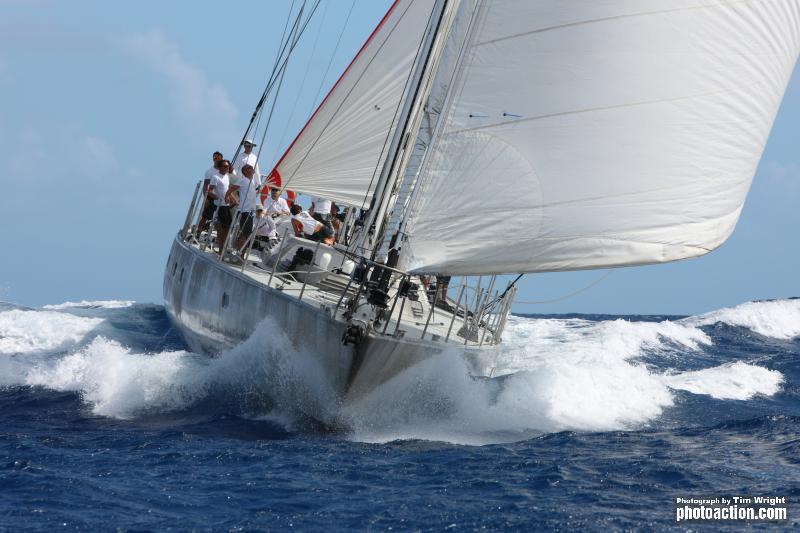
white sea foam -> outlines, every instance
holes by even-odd
[[[500,380],[477,381],[471,378],[460,357],[453,353],[434,358],[413,368],[347,408],[347,418],[356,438],[372,441],[384,441],[399,438],[429,438],[468,443],[479,443],[497,438],[511,438],[532,432],[568,430],[605,430],[635,427],[655,419],[673,402],[673,395],[660,374],[652,372],[638,360],[644,350],[693,352],[712,341],[698,328],[667,322],[656,323],[619,320],[596,322],[578,319],[531,319],[511,316],[504,343],[490,357],[490,364],[496,365],[495,376],[506,376]]]
[[[697,394],[705,394],[718,399],[741,400],[746,400],[760,394],[770,396],[778,392],[784,379],[780,372],[741,362],[732,363],[706,369],[665,376],[663,381],[671,388],[684,390]]]
[[[128,418],[148,413],[181,410],[210,397],[235,409],[276,408],[279,412],[298,415],[312,413],[323,421],[332,419],[336,405],[331,387],[316,364],[316,359],[289,349],[288,339],[266,320],[248,341],[212,359],[181,351],[152,354],[134,353],[117,342],[99,336],[84,348],[54,360],[41,360],[17,368],[17,383],[60,390],[79,391],[95,414],[119,418]]]
[[[761,335],[778,339],[789,339],[800,336],[800,299],[793,299],[789,300],[780,300],[753,302],[748,302],[729,308],[725,308],[685,319],[685,324],[698,325],[709,325],[721,322],[736,326],[745,327]]]
[[[79,317],[60,312],[11,309],[0,313],[0,355],[23,354],[64,350],[78,343],[93,329],[103,322],[103,318],[91,318]]]
[[[784,379],[780,372],[741,362],[678,374],[668,368],[671,360],[698,356],[712,341],[699,327],[708,317],[695,321],[632,322],[620,319],[595,322],[578,319],[532,319],[511,316],[503,345],[489,352],[485,364],[495,369],[492,379],[473,379],[460,355],[454,351],[435,356],[401,374],[365,396],[341,404],[314,354],[298,352],[272,322],[264,321],[246,342],[211,359],[184,352],[136,353],[101,334],[87,345],[80,342],[103,320],[50,311],[10,311],[0,313],[0,348],[7,357],[0,357],[1,385],[30,385],[78,392],[97,415],[121,418],[186,409],[204,402],[250,416],[268,415],[275,420],[297,420],[310,413],[323,422],[349,430],[354,439],[372,441],[415,438],[476,444],[523,438],[536,433],[564,430],[594,431],[634,428],[651,423],[673,404],[675,389],[725,399],[745,400],[755,395],[775,395]],[[659,361],[658,370],[643,361]]]
[[[79,302],[70,302],[70,301],[59,304],[50,304],[42,306],[43,309],[54,310],[60,310],[74,308],[106,308],[110,309],[119,308],[124,308],[129,307],[136,303],[135,301],[121,300],[111,300],[89,301],[83,300]]]

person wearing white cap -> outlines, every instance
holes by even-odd
[[[252,152],[253,148],[257,145],[252,140],[248,139],[242,143],[243,151],[238,154],[234,162],[233,169],[233,173],[241,177],[241,168],[245,165],[249,165],[253,167],[256,176],[260,179],[261,175],[257,160],[257,155]]]

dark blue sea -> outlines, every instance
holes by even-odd
[[[471,379],[456,353],[445,353],[416,366],[360,400],[342,405],[327,393],[323,378],[308,364],[309,354],[293,353],[266,322],[254,339],[212,360],[189,352],[159,305],[115,301],[68,303],[33,309],[0,303],[0,530],[425,530],[596,530],[741,527],[744,523],[676,523],[674,498],[725,495],[787,496],[790,520],[754,527],[785,527],[800,524],[800,299],[745,303],[699,316],[512,316],[502,346],[490,355],[494,378]],[[299,407],[311,402],[325,411],[325,424],[306,419]]]

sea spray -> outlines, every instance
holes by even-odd
[[[627,430],[656,425],[665,410],[675,407],[675,390],[722,399],[741,400],[778,393],[784,380],[782,373],[748,361],[729,361],[706,368],[691,361],[706,361],[713,342],[704,328],[710,319],[707,315],[676,321],[642,321],[511,317],[503,344],[485,353],[485,364],[494,370],[491,378],[472,378],[456,347],[414,366],[361,398],[339,398],[314,353],[295,348],[283,332],[268,319],[261,323],[247,341],[212,358],[175,349],[150,352],[129,347],[140,326],[147,325],[153,312],[164,318],[156,306],[126,305],[111,301],[102,306],[64,306],[58,311],[7,310],[0,313],[0,329],[4,332],[0,366],[5,386],[32,386],[79,392],[87,408],[97,415],[121,419],[143,417],[190,410],[284,421],[290,427],[304,428],[309,417],[344,432],[354,440],[381,441],[400,439],[438,440],[474,444],[520,440],[535,434],[566,430],[584,431]],[[782,305],[760,302],[720,311],[717,317],[732,316],[752,326],[756,322],[739,319],[787,311],[790,317],[796,301],[784,301]],[[792,331],[792,319],[771,332],[781,339]],[[163,334],[148,331],[141,334],[156,337]],[[121,325],[122,330],[111,326],[109,320]]]
[[[148,354],[133,353],[119,343],[101,336],[94,339],[88,346],[48,364],[38,364],[29,369],[23,384],[43,386],[57,390],[77,390],[95,414],[119,418],[129,418],[153,413],[185,409],[200,401],[214,404],[220,409],[238,413],[275,409],[299,418],[312,417],[323,422],[331,421],[339,402],[314,356],[292,349],[287,337],[268,319],[261,322],[252,336],[243,343],[212,358],[201,356],[183,351]]]

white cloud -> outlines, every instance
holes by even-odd
[[[202,128],[217,143],[227,142],[236,137],[236,119],[237,111],[230,99],[226,90],[222,85],[210,81],[203,71],[187,62],[182,56],[177,45],[169,39],[163,30],[153,29],[148,32],[132,34],[124,40],[125,50],[142,60],[152,69],[166,78],[169,83],[172,101],[180,118],[185,120],[192,129]]]
[[[120,173],[121,167],[113,147],[107,140],[87,134],[77,127],[53,127],[46,130],[26,126],[13,133],[7,132],[0,136],[4,143],[4,149],[0,151],[0,155],[9,159],[11,174],[26,175],[43,172],[48,180],[55,178],[75,180],[79,183],[87,183],[96,184]],[[38,186],[35,180],[26,180],[25,185]]]
[[[111,145],[106,141],[96,137],[86,136],[80,142],[81,146],[77,152],[82,156],[79,163],[82,168],[82,174],[87,175],[105,175],[118,172],[120,166]]]

